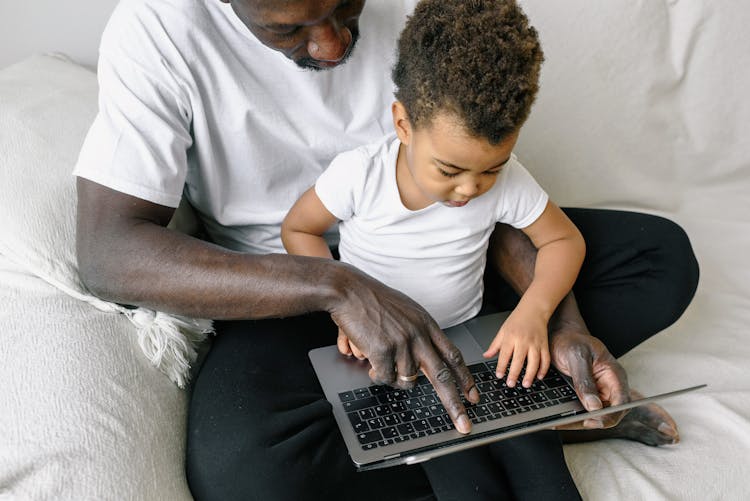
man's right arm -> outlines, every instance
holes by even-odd
[[[447,339],[431,317],[414,301],[346,264],[328,259],[283,255],[251,255],[232,251],[165,228],[175,209],[133,197],[79,177],[77,181],[78,196],[77,249],[81,278],[91,291],[106,300],[195,317],[219,319],[243,319],[293,316],[313,311],[327,311],[342,330],[367,356],[372,366],[371,378],[391,385],[410,386],[398,379],[397,374],[413,374],[421,369],[433,384],[445,407],[460,431],[469,432],[470,422],[456,390],[454,379],[469,401],[477,402],[479,394],[458,350]]]
[[[232,319],[280,317],[330,309],[339,293],[336,289],[347,276],[342,267],[319,260],[280,255],[257,256],[232,251],[165,228],[175,210],[116,191],[82,178],[78,178],[77,252],[82,280],[94,293],[109,301],[148,307],[162,311],[203,318]]]

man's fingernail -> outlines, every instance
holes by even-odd
[[[457,426],[457,431],[465,434],[470,432],[470,428],[471,426],[469,418],[465,415],[461,415],[458,419]]]
[[[665,435],[675,438],[677,437],[677,431],[672,426],[665,422],[661,422],[657,428],[659,432]]]
[[[477,401],[480,399],[480,395],[475,385],[470,389],[469,394],[469,396],[472,401]]]
[[[586,407],[589,410],[593,410],[602,408],[602,404],[600,399],[597,397],[593,395],[588,395],[585,397]]]

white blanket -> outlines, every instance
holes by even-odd
[[[75,179],[70,175],[83,136],[95,113],[91,98],[96,89],[96,82],[93,74],[62,59],[42,58],[4,70],[0,82],[0,131],[14,131],[0,136],[0,176],[2,180],[2,209],[0,213],[0,254],[74,298],[87,302],[101,311],[123,314],[136,325],[140,345],[146,357],[180,387],[184,388],[189,376],[190,365],[196,358],[195,346],[211,331],[211,322],[170,315],[143,308],[129,309],[117,304],[104,301],[90,294],[79,278],[75,254]]]

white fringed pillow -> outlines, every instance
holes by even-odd
[[[75,179],[71,174],[84,138],[97,110],[97,83],[95,74],[61,56],[40,54],[0,71],[0,254],[68,294],[101,310],[124,314],[136,325],[140,345],[148,359],[181,388],[188,382],[190,364],[196,359],[196,346],[212,328],[209,320],[183,318],[141,308],[132,310],[96,298],[87,291],[79,278],[75,249],[75,225],[76,203]]]

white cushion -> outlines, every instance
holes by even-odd
[[[22,499],[191,499],[184,476],[184,443],[188,394],[175,386],[143,357],[133,324],[120,314],[102,312],[66,293],[77,287],[84,290],[77,278],[75,254],[75,182],[70,173],[86,130],[96,112],[96,75],[61,58],[40,55],[0,71],[0,241],[0,382],[0,498]]]
[[[0,104],[4,112],[0,116],[0,130],[5,131],[0,137],[0,177],[3,181],[2,206],[0,213],[0,253],[65,292],[102,310],[124,314],[138,327],[137,335],[142,349],[150,361],[181,387],[186,385],[190,364],[196,357],[195,347],[211,329],[211,321],[190,319],[139,308],[135,310],[104,301],[90,294],[79,278],[75,249],[75,222],[76,206],[75,181],[71,173],[83,139],[96,111],[96,80],[93,73],[60,57],[41,56],[7,68],[0,73]]]

